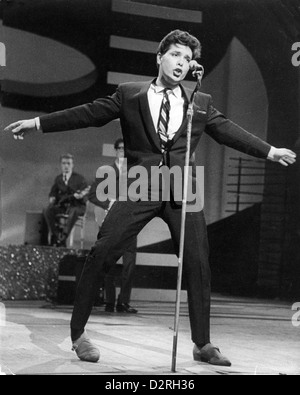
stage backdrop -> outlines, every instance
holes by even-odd
[[[213,95],[215,106],[233,120],[261,138],[265,138],[267,133],[268,103],[265,86],[258,67],[249,52],[230,30],[216,23],[217,15],[222,17],[222,10],[206,7],[204,11],[193,9],[184,9],[184,5],[157,5],[121,0],[87,0],[89,7],[84,6],[82,1],[73,0],[71,10],[69,1],[32,1],[24,0],[22,5],[11,4],[4,14],[0,40],[5,43],[7,51],[7,65],[2,74],[1,85],[3,96],[0,118],[0,129],[16,120],[30,118],[57,109],[79,104],[111,92],[119,82],[151,79],[156,76],[155,51],[162,36],[174,28],[182,28],[198,36],[203,42],[203,62],[206,72],[202,90]],[[26,211],[40,212],[47,203],[49,190],[55,177],[59,172],[59,156],[68,151],[76,156],[76,170],[85,176],[89,182],[93,181],[98,167],[113,162],[113,143],[121,134],[119,123],[114,122],[101,129],[80,130],[61,134],[31,136],[23,142],[15,142],[11,136],[2,134],[0,138],[0,157],[3,170],[1,174],[2,232],[0,243],[4,245],[24,243]],[[233,208],[227,204],[235,196],[228,193],[227,183],[232,180],[229,176],[231,171],[229,158],[241,155],[216,144],[205,135],[196,153],[197,164],[205,167],[205,210],[208,223],[214,223],[229,215],[226,210]],[[169,239],[171,234],[161,220],[155,220],[144,229],[139,238],[139,246],[144,247]],[[156,254],[138,253],[138,264],[173,266],[178,263],[172,254]],[[97,226],[94,220],[93,208],[90,204],[88,211],[85,248],[90,247],[96,239]],[[191,78],[186,85],[194,88]],[[262,188],[253,189],[259,193]]]
[[[48,193],[55,177],[60,172],[59,159],[60,153],[71,152],[76,157],[76,171],[86,176],[89,182],[93,182],[98,166],[113,163],[111,144],[121,135],[119,123],[114,122],[102,128],[45,135],[31,136],[23,142],[15,142],[10,135],[1,135],[0,155],[3,169],[2,180],[2,195],[3,215],[1,244],[23,244],[26,211],[40,211],[47,203]],[[204,80],[203,91],[213,95],[215,106],[236,122],[260,137],[265,138],[267,126],[267,112],[268,106],[264,84],[254,61],[240,42],[234,38],[222,62]],[[58,82],[75,79],[92,71],[93,67],[89,59],[79,53],[56,42],[11,28],[3,28],[9,56],[3,84],[11,80],[27,83],[34,81],[39,83]],[[229,197],[226,186],[229,172],[229,157],[240,155],[219,145],[205,135],[197,152],[197,164],[205,166],[206,175],[205,190],[205,209],[208,223],[213,223],[225,217]],[[1,107],[1,128],[16,120],[29,118],[42,114],[37,112],[25,111]],[[92,207],[89,207],[87,244],[92,243],[95,238],[95,227],[90,223],[93,222]],[[152,227],[157,242],[158,234],[164,237],[169,237],[164,227],[160,225]],[[147,236],[142,236],[143,243],[153,241]]]

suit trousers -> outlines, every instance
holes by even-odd
[[[56,225],[57,221],[56,216],[60,214],[67,214],[68,217],[65,229],[65,232],[68,237],[71,232],[79,217],[84,215],[86,210],[86,206],[72,206],[65,208],[53,205],[49,205],[44,211],[44,216],[46,220],[49,230],[54,236],[58,237],[58,233]]]
[[[121,284],[120,293],[118,299],[118,305],[125,304],[129,304],[131,298],[132,286],[134,271],[136,266],[137,244],[137,238],[135,237],[126,251],[123,256],[123,260],[121,280]],[[111,265],[112,267],[108,273],[105,278],[105,283],[106,301],[107,305],[115,306],[116,302],[116,284],[115,280],[116,276],[116,264],[114,261]]]
[[[124,202],[117,201],[113,206],[107,216],[100,230],[97,241],[87,258],[77,290],[71,324],[71,335],[73,341],[77,340],[83,332],[92,310],[103,277],[110,269],[109,262],[118,261],[132,241],[149,222],[156,217],[162,218],[169,227],[177,255],[179,251],[182,208],[167,202],[134,202],[130,201]],[[193,343],[200,345],[210,343],[210,313],[211,277],[209,263],[209,250],[206,224],[203,212],[187,213],[184,258],[183,268],[187,284],[190,321]]]

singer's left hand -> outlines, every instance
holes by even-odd
[[[277,162],[286,167],[290,165],[292,165],[297,162],[296,161],[297,155],[292,151],[288,149],[283,148],[283,149],[274,148],[272,152],[272,157],[269,159],[273,161],[273,162]]]
[[[192,74],[194,78],[201,79],[203,78],[204,74],[204,68],[200,68],[202,69],[194,70]]]

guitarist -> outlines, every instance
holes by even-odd
[[[49,197],[49,204],[48,208],[44,210],[44,214],[49,230],[52,233],[51,246],[64,247],[66,246],[66,241],[79,217],[85,215],[86,208],[87,196],[89,192],[89,188],[87,183],[83,176],[73,172],[74,166],[74,157],[69,154],[61,155],[61,165],[62,173],[55,180],[54,184],[51,189]],[[68,216],[64,230],[62,234],[60,234],[57,224],[57,214],[67,214]]]

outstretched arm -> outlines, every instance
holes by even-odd
[[[46,133],[55,132],[59,132],[84,128],[93,127],[98,127],[103,126],[115,119],[119,118],[120,114],[121,100],[121,95],[119,87],[115,94],[106,98],[98,99],[91,103],[83,105],[62,111],[55,112],[38,118],[28,120],[24,120],[13,123],[4,129],[5,132],[12,132],[16,140],[23,140],[25,136],[33,133],[39,131]]]
[[[291,150],[284,148],[278,148],[274,147],[257,137],[248,132],[228,119],[222,114],[214,108],[211,99],[209,109],[209,118],[206,132],[219,143],[227,146],[252,156],[277,162],[284,166],[295,164],[297,155]]]

